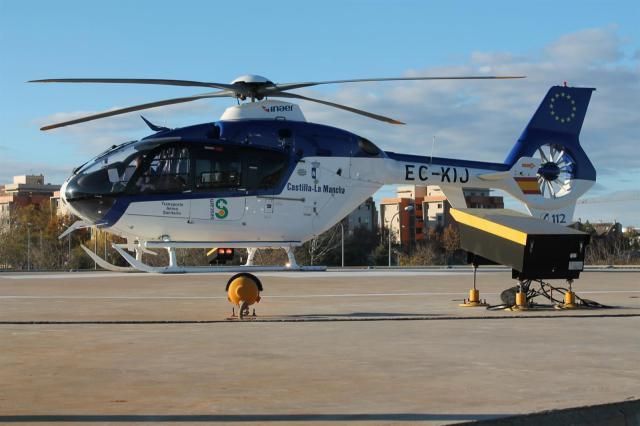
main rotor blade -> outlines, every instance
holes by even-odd
[[[216,88],[229,90],[233,90],[234,85],[228,84],[182,80],[160,79],[146,79],[124,78],[65,78],[63,79],[44,79],[27,81],[30,83],[99,83],[122,84],[144,84],[163,85],[180,86],[203,87]]]
[[[354,108],[339,104],[322,100],[311,98],[296,94],[290,93],[277,92],[274,94],[269,96],[273,97],[292,98],[310,101],[326,105],[361,115],[381,121],[393,124],[406,124],[402,122],[385,116],[375,114]]]
[[[151,108],[193,101],[201,99],[219,97],[233,97],[234,95],[232,91],[224,91],[208,93],[186,97],[176,98],[153,102],[99,113],[63,122],[45,126],[40,129],[44,131],[57,128],[94,120],[98,119]]]
[[[404,81],[435,80],[478,80],[501,79],[515,79],[526,78],[526,76],[438,76],[434,77],[411,77],[389,78],[378,78],[358,79],[338,80],[314,82],[288,83],[276,84],[273,89],[269,88],[266,90],[288,90],[319,85],[330,84],[355,83],[366,82]]]

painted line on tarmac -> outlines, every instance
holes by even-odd
[[[306,323],[329,322],[370,322],[393,321],[439,321],[462,320],[490,320],[533,319],[556,319],[560,318],[569,319],[600,318],[625,318],[640,317],[640,313],[632,313],[630,314],[532,314],[476,316],[429,316],[425,315],[382,317],[355,317],[345,316],[337,317],[328,315],[319,317],[313,316],[276,317],[272,318],[260,317],[250,317],[243,320],[236,319],[206,320],[108,320],[50,321],[45,320],[25,321],[0,321],[0,325],[146,325],[197,324],[268,323]]]
[[[265,277],[290,278],[331,278],[364,277],[395,277],[418,276],[449,276],[468,275],[473,273],[472,269],[416,270],[366,270],[344,271],[305,271],[253,272],[256,276]],[[143,273],[92,272],[25,274],[0,275],[0,279],[19,280],[27,280],[86,279],[104,278],[163,277],[171,278],[187,276],[218,276],[227,277],[235,273],[235,271],[227,272],[197,272],[173,274]],[[488,273],[505,272],[506,270],[494,269],[490,270],[479,270],[477,274]]]
[[[403,269],[399,268],[385,269],[348,269],[330,268],[325,271],[255,271],[255,275],[284,278],[321,278],[334,277],[338,278],[353,277],[385,277],[418,276],[447,276],[468,275],[473,273],[472,267],[455,266],[451,268],[409,268]],[[33,279],[67,279],[100,278],[143,277],[161,277],[198,276],[221,276],[225,277],[238,271],[231,269],[229,271],[215,272],[194,272],[173,274],[169,273],[165,274],[159,273],[129,272],[88,271],[41,273],[26,273],[12,272],[0,274],[0,279],[18,280]],[[604,267],[587,266],[583,273],[594,272],[627,272],[636,273],[640,272],[640,267],[616,267],[612,268]],[[491,267],[479,268],[477,274],[490,274],[511,272],[511,268],[495,266]]]
[[[0,300],[4,299],[43,300],[63,300],[67,299],[72,300],[202,300],[217,300],[222,299],[226,300],[228,296],[119,296],[93,296],[71,295],[29,296],[30,295],[0,295]],[[294,295],[264,295],[262,299],[297,299],[320,298],[373,297],[404,297],[427,296],[463,296],[465,292],[410,292],[406,293],[355,293],[333,294],[316,294]],[[640,290],[595,290],[593,291],[584,291],[578,292],[579,295],[592,294],[609,294],[632,293],[640,293]],[[500,293],[483,292],[484,295],[497,295]]]
[[[26,274],[0,275],[1,279],[17,280],[34,279],[34,280],[41,279],[58,279],[81,278],[89,279],[90,278],[119,278],[124,277],[147,276],[156,276],[156,275],[137,273],[125,273],[107,272],[99,273],[101,272],[89,273],[80,272],[76,273],[58,273]]]
[[[73,300],[107,300],[111,299],[116,300],[188,300],[211,299],[222,299],[226,300],[228,296],[128,296],[41,296],[3,295],[0,299],[22,299],[45,300],[49,299],[58,300],[62,300],[66,299]],[[464,293],[456,292],[415,292],[413,293],[358,293],[336,294],[318,294],[296,295],[276,295],[262,296],[262,299],[294,299],[317,298],[332,298],[355,297],[389,297],[398,296],[402,297],[429,296],[462,296]],[[482,293],[496,295],[497,293]]]

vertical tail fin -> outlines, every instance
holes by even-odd
[[[504,162],[512,167],[513,175],[516,184],[510,192],[517,198],[523,201],[533,216],[558,223],[571,223],[577,199],[592,186],[596,179],[596,170],[580,145],[579,136],[592,93],[596,89],[558,86],[552,86]],[[521,165],[535,164],[536,172],[524,175]]]

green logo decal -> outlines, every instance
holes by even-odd
[[[214,216],[219,219],[223,219],[227,217],[229,212],[227,205],[228,204],[226,199],[219,199],[215,201],[215,211]]]

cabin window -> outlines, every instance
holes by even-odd
[[[222,147],[206,146],[203,150],[199,151],[194,155],[195,159],[195,188],[198,190],[223,189],[234,189],[240,187],[242,172],[242,164],[239,154],[233,150],[228,150]]]
[[[283,153],[275,151],[244,147],[240,148],[221,146],[206,146],[194,153],[195,189],[200,191],[213,190],[251,190],[268,189],[274,187],[279,183],[286,168],[287,156]]]
[[[358,145],[361,150],[366,154],[370,156],[376,156],[380,153],[380,149],[374,144],[370,141],[364,138],[359,138],[358,141]]]
[[[157,151],[150,153],[148,158],[141,163],[141,170],[135,179],[135,187],[138,192],[147,193],[156,193],[181,192],[190,189],[190,154],[188,148],[181,146],[167,146]]]
[[[245,185],[247,189],[268,189],[276,186],[280,181],[283,174],[286,169],[287,162],[287,158],[285,154],[279,152],[262,150],[255,150],[251,149],[243,152],[243,157],[246,158],[247,165]]]

